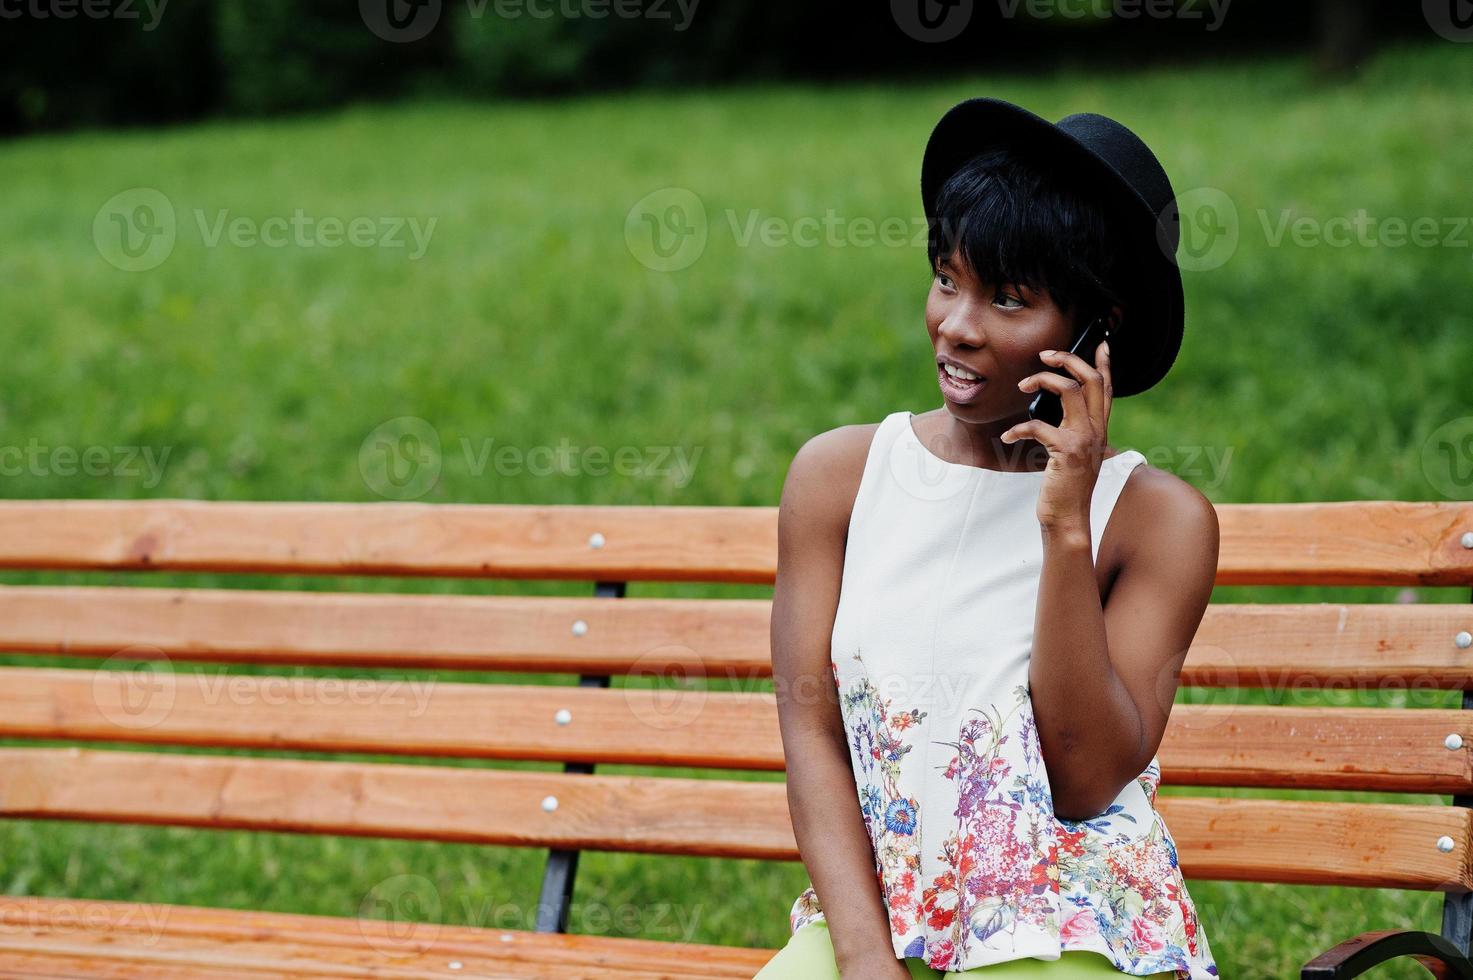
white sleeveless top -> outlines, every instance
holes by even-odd
[[[1157,758],[1099,817],[1077,822],[1056,818],[1029,697],[1028,675],[1043,549],[1036,507],[1045,472],[1002,472],[941,460],[919,441],[907,410],[886,415],[874,435],[852,511],[830,653],[862,812],[869,831],[897,958],[918,957],[937,970],[960,971],[1024,957],[1055,961],[1064,949],[1097,950],[1125,974],[1142,976],[1172,970],[1178,980],[1205,980],[1219,975],[1178,867],[1175,843],[1154,806],[1160,771]],[[1102,460],[1090,506],[1092,553],[1096,559],[1105,526],[1128,476],[1145,457],[1128,449]],[[811,884],[791,906],[790,930],[824,917]]]

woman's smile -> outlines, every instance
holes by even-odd
[[[946,399],[957,404],[970,404],[980,397],[987,384],[986,378],[966,378],[949,372],[947,363],[938,361],[938,382],[943,395]]]

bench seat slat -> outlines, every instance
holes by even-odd
[[[777,507],[524,505],[63,500],[0,502],[0,568],[160,569],[243,572],[738,582],[773,582],[777,548]],[[1473,526],[1473,503],[1456,502],[1348,501],[1320,503],[1219,505],[1222,538],[1218,582],[1226,584],[1473,585],[1473,549],[1461,548],[1459,537]]]
[[[452,683],[433,680],[322,679],[141,671],[0,668],[0,737],[311,751],[782,770],[784,762],[775,698],[771,693],[668,689]],[[1315,788],[1438,793],[1473,792],[1473,774],[1467,750],[1448,751],[1443,740],[1454,732],[1473,745],[1473,714],[1455,709],[1410,709],[1178,704],[1174,709],[1159,754],[1165,784]]]
[[[0,749],[0,816],[286,831],[658,853],[797,860],[783,783],[631,776],[453,769],[423,766],[165,755],[71,749]],[[1460,891],[1473,889],[1468,867],[1472,810],[1454,807],[1162,795],[1156,802],[1177,844],[1184,873],[1194,877]],[[1443,835],[1454,841],[1449,853],[1434,846]]]
[[[370,917],[345,917],[99,900],[0,896],[0,925],[26,931],[74,926],[104,931],[121,939],[167,935],[236,944],[252,942],[309,944],[320,947],[367,948],[388,955],[415,955],[437,950],[448,958],[493,957],[500,963],[526,962],[548,967],[617,967],[634,970],[668,970],[681,963],[724,976],[726,972],[747,977],[776,950],[687,943],[665,940],[445,924],[436,923],[429,907],[423,922],[385,921]]]
[[[430,915],[422,922],[282,914],[88,900],[0,897],[0,965],[7,977],[56,976],[59,968],[83,970],[73,975],[92,977],[227,976],[397,977],[546,976],[549,969],[580,976],[604,976],[626,980],[644,977],[750,977],[775,951],[642,939],[441,925]]]
[[[744,680],[770,676],[770,599],[678,599],[413,595],[67,586],[0,586],[0,651],[169,658],[229,662],[618,674],[679,672]],[[1183,684],[1198,686],[1292,687],[1296,686],[1473,688],[1473,658],[1453,641],[1459,632],[1473,629],[1473,608],[1465,604],[1211,604],[1181,671]]]
[[[197,962],[139,962],[129,955],[129,948],[108,947],[93,955],[56,951],[44,951],[25,940],[0,945],[0,964],[5,970],[5,976],[14,980],[235,980],[239,978],[284,978],[288,980],[309,977],[313,980],[362,980],[361,975],[339,971],[307,973],[283,971],[280,967],[254,968],[241,964],[223,968],[206,966]]]

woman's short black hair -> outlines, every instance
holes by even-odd
[[[980,281],[998,285],[1015,284],[1045,290],[1060,309],[1073,317],[1076,333],[1094,316],[1106,315],[1117,302],[1127,314],[1126,303],[1114,283],[1118,270],[1109,213],[1104,205],[1067,180],[1057,167],[1035,156],[1002,145],[972,158],[945,181],[938,192],[928,241],[928,259],[934,271],[942,258],[960,258]]]

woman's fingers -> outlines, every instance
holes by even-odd
[[[1103,376],[1096,368],[1080,356],[1064,351],[1055,350],[1040,355],[1041,359],[1048,364],[1065,368],[1080,385],[1080,396],[1079,401],[1088,406],[1088,414],[1092,419],[1099,421],[1104,408],[1103,395]],[[1047,372],[1038,376],[1046,377],[1053,372]]]
[[[1059,395],[1063,406],[1062,427],[1072,427],[1074,420],[1081,417],[1094,418],[1094,411],[1087,399],[1086,386],[1076,379],[1062,376],[1052,372],[1040,372],[1023,379],[1019,386],[1022,391],[1034,391],[1041,388]]]
[[[1010,444],[1023,439],[1032,439],[1049,449],[1054,449],[1057,445],[1057,438],[1060,430],[1056,427],[1040,420],[1035,419],[1013,426],[1000,435],[1000,439],[1004,442]]]

